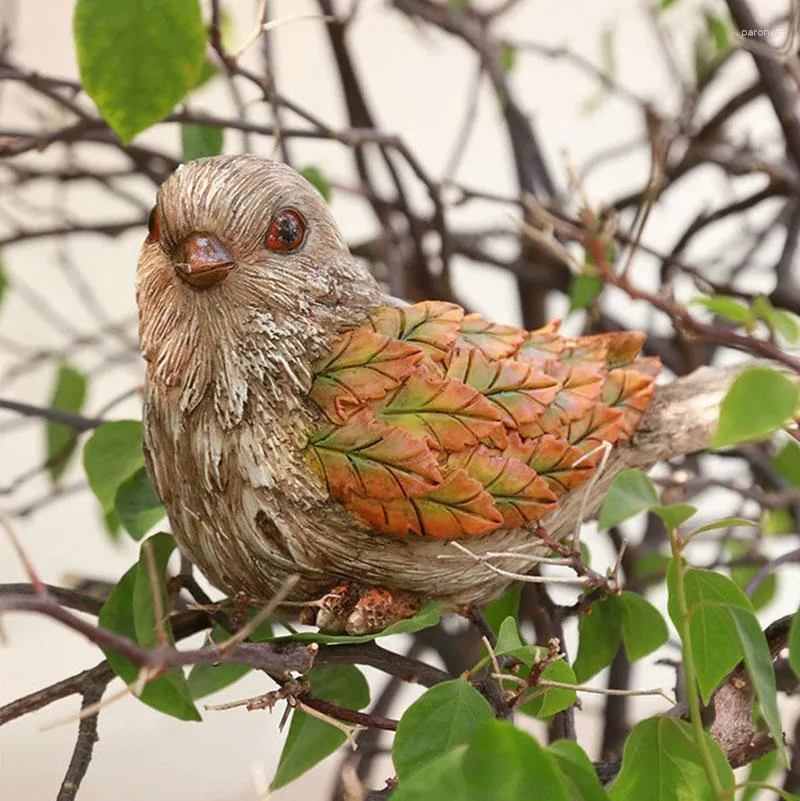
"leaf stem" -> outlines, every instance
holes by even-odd
[[[690,628],[690,616],[685,587],[685,565],[682,558],[682,551],[685,543],[676,530],[669,528],[672,552],[675,565],[675,582],[676,594],[675,601],[678,609],[680,626],[679,630],[682,646],[686,691],[691,723],[695,733],[695,741],[707,774],[717,798],[721,801],[727,801],[733,797],[732,793],[724,789],[706,739],[706,735],[701,717],[700,702]]]

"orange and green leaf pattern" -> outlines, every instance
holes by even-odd
[[[558,336],[558,321],[534,332],[493,324],[448,302],[425,302],[402,308],[381,307],[362,327],[340,334],[331,352],[317,362],[310,397],[326,421],[311,434],[307,452],[312,471],[330,492],[363,525],[396,538],[464,539],[495,531],[534,524],[557,507],[560,499],[586,482],[598,465],[602,448],[628,442],[652,400],[659,360],[639,356],[645,335],[634,331],[570,338]]]

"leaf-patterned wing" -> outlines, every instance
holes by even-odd
[[[623,438],[629,440],[649,406],[655,391],[655,384],[651,376],[632,368],[625,369],[619,368],[611,371],[605,379],[601,400],[610,407],[619,409],[624,413],[621,421]]]
[[[425,444],[400,427],[387,425],[375,419],[371,410],[365,409],[354,415],[343,426],[328,426],[311,438],[309,444],[310,463],[315,473],[327,486],[331,495],[341,501],[346,501],[352,493],[383,499],[421,495],[440,485],[443,477],[435,456]]]
[[[556,379],[547,375],[531,365],[508,359],[489,361],[479,349],[456,347],[447,372],[447,377],[457,379],[475,389],[495,405],[501,413],[501,418],[508,429],[517,430],[536,421],[553,401],[560,387]]]
[[[475,536],[500,528],[503,522],[503,516],[497,508],[492,497],[477,480],[469,476],[464,469],[456,469],[450,473],[440,487],[420,497],[382,501],[372,498],[356,496],[351,497],[349,507],[365,521],[380,532],[406,539],[409,532],[434,539],[449,540]]]
[[[509,438],[509,445],[503,453],[526,464],[546,481],[550,490],[558,497],[577,488],[590,478],[596,466],[597,460],[588,456],[580,449],[561,437],[550,435],[544,435],[538,438],[524,440],[513,433]]]
[[[462,467],[490,493],[503,517],[503,528],[516,528],[538,520],[554,509],[557,503],[557,496],[549,489],[547,481],[528,465],[506,454],[491,450],[482,444],[464,454],[451,457],[451,465]]]
[[[399,308],[385,307],[381,309],[372,317],[370,322],[374,330],[392,339],[408,342],[419,347],[435,362],[444,361],[449,355],[459,333],[459,329],[464,316],[464,310],[452,303],[428,301],[411,306]]]
[[[475,348],[489,359],[495,360],[512,356],[523,342],[526,336],[524,332],[514,327],[496,324],[485,320],[477,314],[471,314],[464,317],[460,327],[458,342],[470,348]]]
[[[584,484],[598,466],[601,447],[628,440],[651,401],[659,362],[638,355],[644,338],[639,332],[622,332],[570,338],[558,336],[558,321],[531,333],[490,323],[447,302],[426,302],[403,308],[381,308],[358,329],[339,335],[330,353],[316,363],[311,398],[329,422],[310,439],[308,454],[313,471],[354,517],[377,531],[405,540],[410,535],[448,540],[478,536],[500,528],[517,528],[536,522],[554,509],[560,498]]]
[[[545,372],[555,378],[560,385],[553,402],[536,421],[521,428],[521,434],[525,437],[535,437],[550,433],[563,433],[571,421],[579,420],[591,413],[602,391],[603,383],[603,375],[597,367],[578,364],[571,365],[563,362],[546,362],[544,368]]]
[[[343,423],[370,400],[382,398],[388,391],[395,388],[413,372],[424,355],[420,349],[405,342],[393,339],[364,327],[346,333],[338,338],[330,354],[318,360],[314,367],[315,376],[310,396],[333,422]]]
[[[459,451],[486,438],[502,434],[501,412],[488,400],[474,389],[457,380],[430,378],[423,372],[417,372],[406,380],[401,387],[378,406],[378,418],[390,424],[403,428],[432,447],[445,452]]]

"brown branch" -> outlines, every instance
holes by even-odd
[[[370,728],[392,731],[397,729],[398,721],[367,713],[358,712],[312,696],[307,693],[298,697],[299,701],[325,715],[346,722]]]
[[[75,798],[92,759],[94,746],[98,739],[97,729],[99,712],[97,710],[92,713],[81,717],[79,721],[77,738],[70,763],[58,794],[56,801],[71,801]],[[95,678],[92,682],[88,682],[83,691],[81,711],[85,712],[94,707],[100,700],[109,681]]]
[[[786,146],[794,162],[795,168],[800,168],[800,120],[797,115],[798,99],[797,86],[792,83],[790,77],[777,57],[771,57],[752,50],[751,54],[784,135]],[[755,32],[761,27],[752,12],[746,0],[725,0],[737,29]],[[761,42],[762,47],[769,47],[764,36],[756,32],[753,36]]]

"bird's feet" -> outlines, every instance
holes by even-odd
[[[333,588],[316,603],[304,609],[303,622],[318,626],[322,632],[333,634],[345,633],[353,635],[360,635],[378,632],[398,621],[413,616],[422,605],[422,599],[410,593],[377,587],[364,588],[353,584],[343,584]]]

